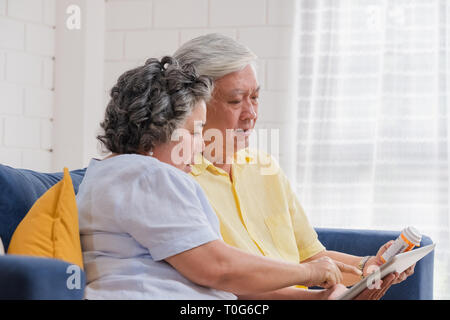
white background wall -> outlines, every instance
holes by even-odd
[[[54,37],[55,33],[55,0],[0,0],[0,163],[7,164],[17,167],[33,168],[37,170],[47,171],[51,169],[52,157],[52,140],[53,130],[52,125],[54,89],[53,73],[55,45]]]
[[[289,124],[294,117],[286,111],[291,96],[288,90],[292,51],[292,35],[294,11],[294,0],[105,0],[104,15],[100,14],[96,21],[97,25],[104,22],[104,60],[103,103],[100,107],[97,99],[81,90],[86,106],[92,101],[96,110],[103,110],[108,100],[107,93],[122,72],[143,62],[150,57],[160,57],[174,52],[179,45],[196,36],[211,32],[223,33],[250,47],[260,57],[258,75],[262,90],[258,128],[279,128],[281,137],[280,154],[281,165],[289,172],[291,165],[290,157]],[[52,58],[63,40],[55,36],[54,26],[64,29],[64,12],[60,10],[55,14],[55,0],[0,0],[0,163],[43,171],[60,170],[64,162],[64,155],[72,149],[70,144],[90,145],[82,158],[74,160],[70,156],[70,169],[87,165],[89,158],[98,155],[94,147],[97,122],[89,121],[89,116],[71,123],[58,117],[53,125],[51,121],[54,114],[70,111],[58,95],[70,86],[83,85],[85,79],[73,79],[71,84],[66,78],[58,82],[56,94],[52,91],[55,71]],[[81,41],[80,54],[86,54],[86,59],[99,53],[98,49],[89,51],[89,41]],[[87,16],[87,0],[73,0],[83,8],[82,19]],[[97,31],[95,26],[82,24],[89,29],[86,34]],[[57,56],[58,62],[65,59]]]

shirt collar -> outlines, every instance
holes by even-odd
[[[195,158],[194,163],[195,163],[192,167],[192,169],[190,173],[195,176],[201,175],[206,169],[210,166],[214,167],[214,165],[204,157],[203,156],[202,154],[196,154],[194,160]]]
[[[195,164],[192,168],[191,175],[198,176],[202,174],[207,170],[213,173],[213,174],[228,175],[225,171],[215,166],[201,154],[197,154],[195,157]],[[247,149],[239,151],[234,155],[234,161],[232,165],[233,167],[242,163],[238,162],[235,162],[239,159],[244,159],[246,164],[250,163],[254,158]]]

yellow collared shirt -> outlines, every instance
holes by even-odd
[[[221,232],[224,241],[230,245],[244,250],[251,253],[297,263],[303,261],[325,249],[318,239],[317,234],[310,224],[295,194],[292,190],[288,180],[274,159],[270,156],[261,152],[252,152],[245,149],[237,153],[231,169],[232,181],[225,171],[217,167],[201,156],[193,167],[191,174],[201,186],[220,220]]]

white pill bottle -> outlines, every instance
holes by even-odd
[[[400,253],[405,252],[412,250],[416,246],[420,246],[422,236],[420,232],[415,228],[410,226],[404,229],[403,229],[400,235],[390,247],[385,251],[381,257],[381,259],[384,263],[394,256]]]

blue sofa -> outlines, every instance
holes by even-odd
[[[375,255],[381,246],[390,240],[395,239],[399,236],[400,232],[390,231],[371,230],[339,229],[316,228],[320,240],[327,249],[360,256]],[[433,300],[433,281],[434,259],[434,251],[433,251],[417,263],[414,274],[405,281],[390,288],[382,299],[385,300]],[[432,240],[427,236],[422,236],[421,246],[432,244]]]
[[[0,256],[0,299],[66,299],[77,300],[82,299],[85,285],[85,274],[81,272],[81,286],[73,289],[66,284],[71,274],[69,270],[70,264],[59,260],[53,259],[8,255]],[[0,164],[0,235],[6,251],[15,229],[37,199],[48,189],[62,178],[62,173],[41,173],[29,170],[11,168]],[[335,229],[316,228],[320,241],[329,249],[362,256],[375,254],[380,246],[388,241],[397,237],[400,232],[361,230]],[[417,264],[414,275],[401,284],[391,287],[383,299],[433,299],[433,277],[434,253],[431,253]],[[76,194],[85,173],[85,169],[70,171]],[[425,236],[422,241],[422,245],[432,244],[431,238]]]
[[[83,299],[85,276],[81,269],[81,284],[80,288],[69,289],[73,286],[67,286],[67,282],[73,274],[69,264],[60,260],[10,255],[0,256],[0,299],[43,299],[47,300],[60,299]],[[0,164],[0,235],[6,252],[14,231],[36,200],[52,186],[62,179],[63,173],[45,174],[29,170],[11,168]],[[77,170],[70,173],[76,193],[86,170]]]

